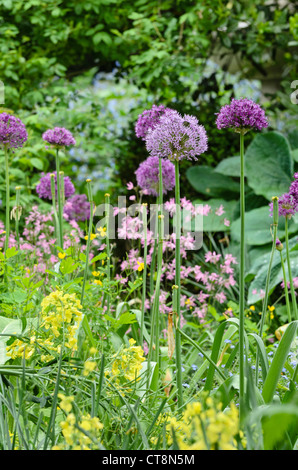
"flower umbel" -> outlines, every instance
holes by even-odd
[[[22,147],[27,140],[28,136],[24,123],[18,118],[14,116],[4,112],[5,113],[0,113],[0,145],[7,148],[15,148]]]
[[[216,124],[218,129],[231,128],[236,132],[242,132],[244,133],[252,129],[261,130],[264,128],[268,127],[268,121],[262,108],[252,100],[245,98],[241,98],[239,99],[232,99],[231,103],[222,107],[217,115]]]
[[[76,141],[70,131],[64,128],[55,127],[54,129],[50,129],[43,133],[42,137],[44,141],[48,142],[49,143],[55,147],[64,147],[77,144],[76,143]]]
[[[149,130],[146,137],[146,147],[152,157],[167,158],[173,161],[175,160],[192,159],[197,160],[197,156],[201,154],[207,150],[207,135],[204,126],[200,125],[196,117],[188,115],[183,116],[173,110],[162,115],[159,122],[154,129]]]
[[[145,194],[149,195],[158,196],[159,180],[159,157],[150,157],[140,164],[139,168],[135,171],[138,186],[143,190]],[[163,194],[165,194],[169,191],[173,189],[175,185],[175,167],[173,163],[168,160],[162,159],[162,172]]]
[[[136,136],[140,139],[145,140],[147,133],[149,129],[153,129],[159,121],[161,116],[166,112],[167,108],[163,105],[153,105],[151,109],[147,110],[144,110],[142,114],[140,114],[136,123],[135,128]]]

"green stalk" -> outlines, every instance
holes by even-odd
[[[16,192],[16,207],[15,220],[16,236],[17,244],[18,252],[20,248],[19,231],[19,220],[21,212],[20,199],[20,192],[21,188],[22,187],[18,186],[15,188]]]
[[[175,291],[176,295],[176,301],[174,306],[177,316],[176,321],[179,329],[180,327],[180,308],[181,286],[181,278],[180,274],[181,266],[180,241],[181,231],[181,217],[180,194],[179,162],[178,158],[175,162],[175,193],[176,215],[175,222],[176,220],[176,234],[175,257],[175,283],[176,287]],[[175,342],[176,358],[176,369],[178,397],[178,408],[183,407],[183,398],[182,375],[181,343],[181,335],[180,330],[176,328]]]
[[[267,310],[268,301],[269,293],[270,279],[272,267],[274,256],[276,250],[276,246],[278,223],[278,200],[277,196],[272,198],[273,204],[273,230],[272,245],[271,254],[269,262],[266,280],[265,291],[263,302],[261,318],[259,330],[259,335],[261,339],[263,335],[263,330],[265,322]],[[258,379],[259,357],[259,349],[257,349],[256,358],[256,384],[258,384]]]
[[[157,276],[156,289],[154,301],[155,321],[155,354],[156,362],[159,363],[159,346],[160,326],[159,305],[160,287],[162,271],[163,247],[163,234],[164,228],[163,213],[163,191],[162,168],[162,160],[163,159],[159,158],[159,200],[158,223],[158,242],[157,265]]]
[[[91,238],[92,229],[93,221],[93,197],[91,185],[91,180],[87,178],[86,183],[87,181],[87,187],[88,197],[90,205],[90,215],[89,222],[88,235],[86,247],[86,257],[84,273],[82,289],[81,294],[81,304],[83,305],[84,300],[85,286],[88,274],[89,262],[89,257]]]
[[[88,274],[89,264],[89,254],[90,250],[91,236],[93,220],[93,196],[91,184],[91,179],[86,180],[87,184],[88,198],[90,205],[90,216],[89,221],[88,236],[86,248],[86,257],[84,273],[82,289],[81,296],[81,304],[83,308],[84,299],[85,287]],[[93,347],[97,345],[94,339],[89,325],[88,320],[85,314],[82,323],[83,328]]]
[[[290,284],[291,296],[294,313],[294,320],[298,320],[297,306],[296,299],[295,291],[293,281],[292,272],[290,264],[290,255],[289,244],[288,223],[288,218],[286,215],[285,220],[285,233],[286,247],[287,263],[289,280]]]
[[[60,248],[64,249],[63,248],[63,204],[61,192],[60,173],[60,172],[59,149],[57,147],[56,152],[56,169],[57,189],[58,209],[59,232],[59,242]]]
[[[110,273],[111,268],[110,253],[110,242],[109,238],[110,224],[110,194],[106,192],[105,197],[105,210],[107,223],[106,228],[106,243],[107,263],[107,273],[108,285],[108,289],[110,289],[111,271]],[[108,291],[107,300],[107,312],[105,313],[109,314],[110,306],[110,295]]]
[[[5,253],[8,248],[9,239],[10,233],[10,192],[9,171],[9,154],[8,149],[6,145],[4,145],[5,159],[5,172],[6,194],[6,210],[5,237]]]
[[[140,343],[141,347],[143,345],[144,327],[145,306],[146,294],[147,271],[147,204],[143,204],[142,207],[142,216],[144,235],[144,264],[143,275],[142,296],[141,317]]]
[[[158,251],[157,256],[157,276],[156,280],[154,298],[152,308],[151,320],[150,341],[148,355],[148,385],[150,378],[150,373],[153,344],[155,345],[154,356],[156,362],[159,363],[159,302],[160,288],[162,269],[163,245],[163,241],[162,237],[163,231],[163,217],[162,213],[163,195],[162,170],[162,162],[160,157],[159,162],[159,181],[158,212],[157,224],[158,226],[158,234],[157,247]]]
[[[284,283],[285,287],[284,286],[286,303],[287,308],[288,320],[289,324],[292,321],[291,316],[291,312],[289,298],[288,288],[287,283],[287,279],[284,261],[283,258],[282,251],[280,251],[280,256],[283,274]]]
[[[56,201],[55,181],[55,175],[53,174],[50,175],[51,180],[51,184],[52,204],[54,216],[55,234],[56,239],[56,243],[60,243],[59,224],[57,212]]]
[[[245,292],[244,276],[245,272],[245,191],[244,168],[244,134],[240,132],[240,218],[241,222],[240,237],[240,266],[239,293],[240,297],[239,302],[239,413],[240,421],[242,421],[243,416],[243,412],[245,389],[245,369],[244,356],[245,352],[244,349],[244,326]]]

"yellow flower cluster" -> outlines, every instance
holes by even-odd
[[[75,397],[71,396],[67,397],[60,393],[58,396],[60,399],[60,408],[67,413],[66,419],[60,422],[63,436],[65,440],[65,444],[59,445],[52,447],[52,450],[65,450],[71,448],[71,450],[96,450],[99,446],[95,443],[100,443],[100,430],[103,429],[103,425],[97,417],[91,417],[90,414],[82,415],[78,421],[72,410],[72,403]]]
[[[222,411],[222,403],[216,404],[210,396],[206,400],[206,408],[204,408],[200,402],[189,403],[186,408],[181,418],[178,420],[174,417],[170,418],[167,424],[168,438],[168,443],[171,445],[173,441],[173,431],[180,450],[237,450],[237,442],[236,437],[242,438],[242,434],[239,428],[239,420],[238,411],[235,405],[231,404],[229,409]]]
[[[76,334],[79,326],[82,319],[81,304],[75,294],[64,293],[60,290],[56,290],[43,299],[41,306],[41,324],[38,333],[38,341],[36,338],[36,333],[30,337],[30,343],[25,343],[19,339],[15,340],[12,344],[7,347],[7,353],[13,360],[17,357],[23,357],[25,348],[25,358],[29,359],[35,351],[37,345],[46,352],[40,356],[42,361],[47,361],[54,358],[50,351],[60,353],[61,344],[72,351],[77,350],[77,341]]]
[[[124,348],[118,353],[114,355],[115,358],[112,364],[111,370],[106,372],[108,375],[118,383],[119,383],[121,377],[129,381],[133,381],[138,378],[139,375],[142,368],[142,363],[145,361],[143,349],[139,346],[135,346],[136,341],[132,337],[129,341],[129,348]]]

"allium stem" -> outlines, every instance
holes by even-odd
[[[10,192],[9,171],[9,154],[8,149],[6,145],[4,145],[5,159],[5,171],[6,193],[6,215],[5,232],[6,230],[5,239],[5,253],[8,248],[9,239],[10,233]]]
[[[287,279],[284,261],[283,258],[282,252],[280,250],[280,256],[282,269],[283,273],[284,285],[285,296],[287,309],[288,320],[289,324],[292,320],[291,316],[291,312],[289,298],[288,288],[287,283]]]
[[[142,296],[141,317],[140,343],[141,347],[143,345],[144,327],[145,306],[146,294],[147,271],[147,204],[143,204],[142,207],[142,216],[144,235],[144,262],[143,277]]]
[[[59,220],[58,219],[56,203],[55,184],[55,175],[53,174],[52,173],[50,177],[51,179],[51,184],[52,204],[54,216],[55,226],[55,234],[57,242],[58,244],[60,240]]]
[[[90,204],[90,215],[88,232],[88,236],[86,248],[86,257],[84,273],[82,289],[81,294],[81,305],[83,306],[86,282],[88,274],[89,264],[89,257],[91,237],[93,220],[93,196],[91,184],[91,180],[87,180],[87,185],[88,197]],[[91,332],[87,317],[85,314],[82,323],[84,330],[90,341],[93,346],[96,346],[96,343]]]
[[[259,335],[261,339],[263,335],[263,330],[265,322],[268,302],[269,293],[270,279],[273,261],[276,250],[276,246],[278,223],[278,198],[273,198],[273,228],[272,247],[271,254],[268,267],[266,282],[265,289],[265,295],[264,295],[262,311],[260,324],[259,329]],[[258,386],[259,364],[259,349],[257,349],[256,358],[256,383]]]
[[[298,320],[297,306],[296,299],[295,291],[293,281],[292,272],[290,262],[289,238],[288,227],[288,218],[286,215],[285,220],[285,234],[286,246],[287,264],[290,286],[292,303],[294,315],[294,320]]]
[[[155,331],[154,335],[155,339],[155,361],[159,364],[159,341],[160,329],[159,306],[160,287],[161,281],[162,269],[163,247],[163,216],[162,212],[163,200],[163,196],[162,165],[162,160],[160,157],[159,162],[159,192],[158,217],[157,221],[158,227],[158,242],[157,265],[157,277],[156,281],[155,290],[153,312],[153,323]]]
[[[19,222],[20,204],[20,189],[22,189],[18,186],[14,189],[16,189],[16,205],[15,224],[16,232],[17,248],[19,252],[20,247],[19,228]]]
[[[109,233],[110,231],[110,197],[109,193],[105,193],[105,210],[107,223],[106,230],[106,242],[107,264],[107,272],[108,286],[108,290],[110,289],[111,271],[111,263],[110,256],[111,258],[110,247]],[[109,314],[110,306],[110,295],[108,291],[107,296],[107,309],[106,313]]]
[[[59,150],[57,147],[56,152],[56,169],[57,185],[57,189],[58,209],[59,231],[59,242],[60,248],[64,249],[63,248],[63,207],[61,190],[60,177],[60,167],[59,154]]]
[[[85,286],[88,274],[89,261],[89,257],[91,238],[93,219],[93,195],[92,191],[91,182],[90,180],[86,180],[87,184],[88,197],[90,204],[90,214],[88,231],[88,235],[86,247],[86,257],[84,273],[82,289],[81,294],[81,304],[83,305],[84,300]]]
[[[175,292],[176,296],[176,301],[174,306],[176,311],[177,316],[176,321],[179,329],[180,327],[180,307],[181,285],[181,277],[180,273],[181,265],[180,242],[181,232],[181,217],[180,194],[179,160],[175,160],[175,194],[176,214],[175,223],[176,221],[175,229],[176,233],[175,250],[175,282],[176,288]],[[183,406],[182,370],[181,349],[181,336],[180,331],[176,329],[175,339],[176,359],[176,375],[177,379],[178,401],[178,406],[179,408]]]
[[[152,309],[151,320],[151,328],[150,341],[148,355],[148,387],[149,385],[150,377],[152,352],[154,343],[155,348],[154,353],[154,358],[157,364],[159,364],[159,337],[160,331],[159,305],[160,287],[161,281],[162,269],[163,247],[163,216],[162,212],[163,198],[163,194],[162,187],[163,189],[162,174],[162,162],[160,157],[159,162],[159,185],[157,222],[158,228],[158,236],[157,245],[158,249],[157,258],[157,275]]]
[[[240,422],[243,418],[243,412],[245,389],[245,366],[244,357],[245,353],[244,348],[244,336],[245,332],[244,327],[245,291],[244,277],[245,271],[245,190],[244,167],[244,134],[240,132],[240,211],[241,229],[240,238],[240,265],[239,288],[240,286],[239,295],[240,295],[239,302],[239,380],[239,412]]]

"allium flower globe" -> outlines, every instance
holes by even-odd
[[[50,144],[55,147],[65,147],[77,144],[71,132],[68,130],[64,128],[55,127],[54,129],[50,129],[43,133],[42,137],[44,141],[48,142]]]
[[[252,100],[245,98],[239,99],[232,99],[231,103],[222,107],[217,115],[216,124],[218,129],[229,128],[233,129],[236,132],[242,132],[244,133],[252,129],[259,130],[268,127],[268,121],[262,108]]]
[[[138,186],[148,195],[158,196],[159,192],[159,157],[150,157],[140,164],[139,168],[135,171]],[[175,167],[173,163],[166,159],[162,159],[162,172],[163,194],[165,194],[169,191],[173,189],[175,185]]]
[[[153,129],[158,123],[161,117],[167,110],[164,105],[153,105],[151,109],[143,111],[139,116],[135,126],[135,132],[137,137],[145,140],[147,134],[149,129]]]
[[[77,194],[68,199],[65,204],[64,209],[64,214],[68,220],[84,221],[90,218],[90,204],[85,194]]]
[[[197,160],[197,156],[206,151],[208,147],[207,143],[208,139],[204,126],[200,125],[196,117],[188,115],[183,116],[175,111],[165,113],[160,119],[154,129],[149,130],[146,137],[146,147],[151,156],[165,158],[173,161],[187,159],[192,160]]]
[[[284,193],[278,200],[278,211],[280,216],[291,218],[294,214],[295,215],[298,210],[298,202],[293,195],[289,193]],[[270,209],[270,214],[272,217],[273,213],[273,204],[272,201],[269,205]]]
[[[43,174],[42,178],[41,178],[39,183],[36,187],[36,191],[37,191],[39,197],[43,199],[47,199],[52,200],[51,183],[51,174],[53,173],[46,173],[48,174]],[[71,180],[67,175],[65,178],[64,176],[64,193],[66,198],[67,198],[73,195],[75,191],[75,188]],[[57,188],[57,176],[56,172],[54,172],[55,178],[55,188],[56,198],[58,193]]]
[[[0,114],[0,146],[8,148],[17,148],[22,147],[27,140],[28,136],[24,123],[18,118],[14,116],[4,112]]]

